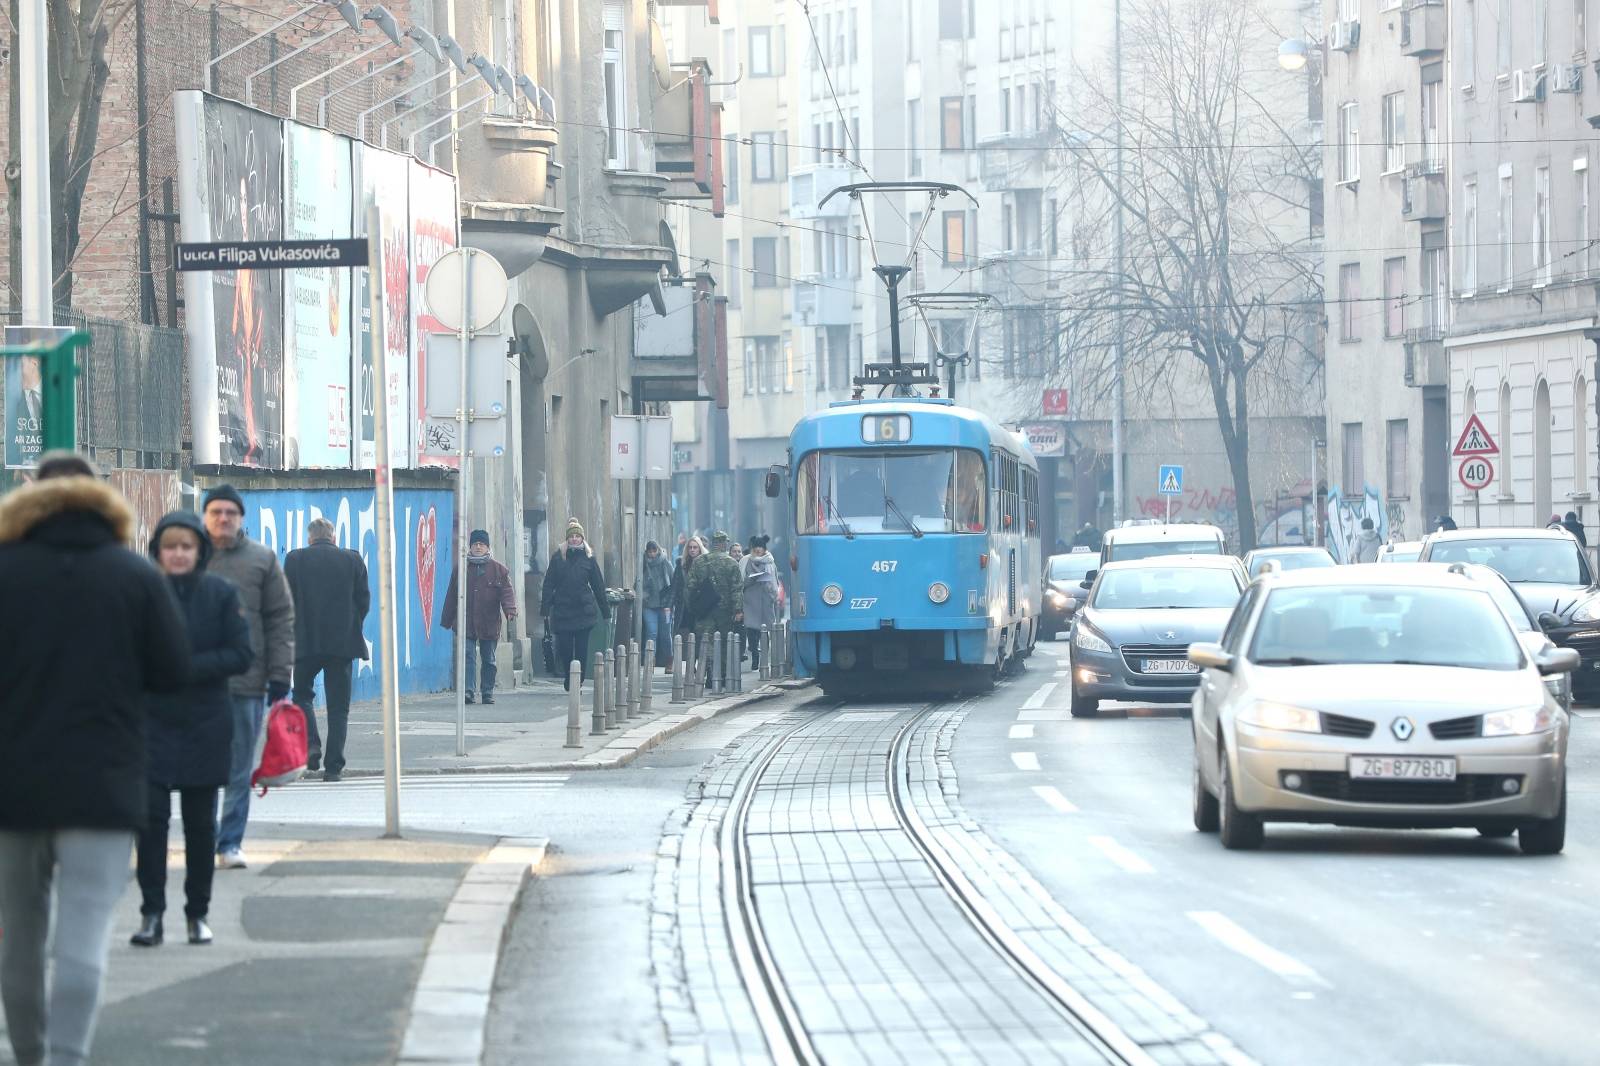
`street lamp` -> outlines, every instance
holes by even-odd
[[[444,60],[438,40],[426,30],[419,27],[410,27],[402,35],[415,42],[416,49],[400,56],[330,91],[318,99],[318,126],[326,126],[328,101],[333,97],[341,94],[405,62],[418,51],[426,54],[437,64]]]
[[[397,23],[392,14],[381,5],[377,5],[361,17],[361,21],[375,23],[387,39],[359,52],[336,65],[307,79],[292,87],[289,95],[288,116],[293,120],[297,115],[297,103],[299,94],[302,89],[380,51],[390,47],[401,47],[402,35]]]
[[[1291,73],[1303,70],[1308,64],[1310,60],[1310,49],[1306,41],[1298,38],[1284,40],[1280,45],[1278,51],[1278,61],[1280,68]]]
[[[312,39],[246,76],[245,81],[245,104],[253,107],[253,82],[255,78],[341,33],[347,27],[343,26],[335,26],[335,28]],[[335,7],[350,29],[358,34],[362,33],[360,13],[353,0],[339,0]]]

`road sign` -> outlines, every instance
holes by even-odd
[[[427,309],[442,326],[455,332],[462,328],[464,295],[470,300],[472,311],[468,328],[474,331],[487,330],[498,320],[506,305],[509,288],[505,270],[491,254],[475,248],[456,248],[442,255],[429,270],[424,286],[424,301]],[[464,294],[463,275],[470,260],[470,294]]]
[[[1069,389],[1046,389],[1043,392],[1042,411],[1046,415],[1067,416],[1069,408]]]
[[[1480,417],[1475,412],[1469,418],[1451,454],[1456,457],[1477,456],[1497,456],[1499,451],[1498,446],[1488,432]]]
[[[1494,476],[1494,468],[1490,459],[1482,456],[1469,456],[1460,463],[1458,470],[1458,478],[1465,487],[1475,492],[1485,489],[1492,481]]]
[[[610,465],[612,478],[631,480],[642,477],[647,480],[670,480],[673,454],[671,420],[669,416],[647,416],[613,415],[611,421]]]
[[[1064,457],[1066,450],[1066,434],[1064,424],[1056,422],[1025,423],[1021,428],[1031,451],[1037,458],[1055,458]]]
[[[176,247],[176,270],[180,272],[252,269],[259,270],[280,270],[319,267],[355,267],[368,265],[369,255],[367,238],[350,239],[269,241],[265,242],[239,242],[179,243]]]
[[[1180,465],[1163,465],[1159,467],[1158,480],[1158,494],[1169,496],[1179,496],[1183,494],[1183,485],[1184,467]]]
[[[468,372],[468,407],[472,415],[466,429],[466,448],[477,458],[505,455],[508,441],[506,382],[506,336],[495,334],[474,336],[469,349]],[[453,456],[458,453],[461,425],[459,416],[461,381],[459,334],[433,333],[428,336],[425,378],[426,415],[419,440],[419,453],[429,456]]]

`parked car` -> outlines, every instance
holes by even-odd
[[[1087,594],[1080,583],[1100,565],[1100,554],[1086,547],[1079,547],[1068,553],[1053,555],[1047,560],[1045,597],[1039,640],[1053,640],[1059,632],[1069,628],[1072,618]]]
[[[1326,548],[1311,546],[1282,546],[1255,549],[1245,555],[1243,562],[1249,578],[1258,577],[1267,561],[1275,562],[1281,572],[1307,568],[1330,567],[1338,565]]]
[[[1377,562],[1382,563],[1405,563],[1418,561],[1422,548],[1422,541],[1403,541],[1386,543],[1380,547]]]
[[[1101,554],[1103,562],[1123,561],[1170,555],[1225,554],[1225,537],[1218,527],[1205,524],[1176,523],[1123,526],[1104,533]]]

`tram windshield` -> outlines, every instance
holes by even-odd
[[[908,534],[982,532],[986,529],[987,482],[984,456],[966,449],[880,448],[810,453],[801,460],[796,472],[797,528],[802,535]]]

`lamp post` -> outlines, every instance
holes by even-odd
[[[1115,348],[1114,353],[1112,431],[1113,474],[1112,528],[1120,525],[1123,510],[1124,478],[1124,425],[1125,281],[1124,161],[1123,149],[1125,120],[1123,87],[1122,0],[1116,0],[1114,15],[1115,95],[1116,103],[1115,194],[1116,201],[1114,229],[1115,263],[1118,291],[1115,319]]]
[[[376,24],[387,40],[359,52],[327,70],[318,73],[290,88],[288,114],[291,119],[297,118],[297,103],[300,91],[306,87],[391,46],[399,48],[402,44],[402,36],[397,23],[392,14],[381,5],[377,5],[361,17],[361,21]]]
[[[20,0],[18,7],[19,76],[20,189],[21,295],[24,324],[47,326],[53,325],[53,265],[49,149],[48,21],[45,0]]]

